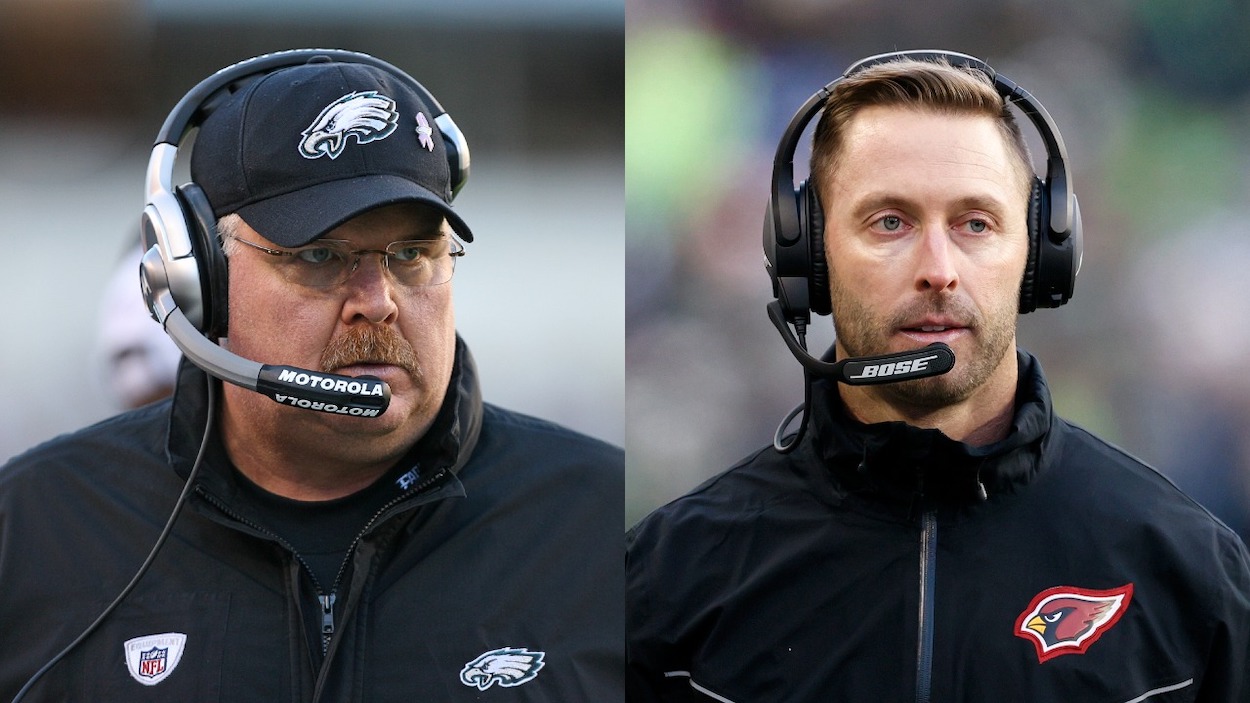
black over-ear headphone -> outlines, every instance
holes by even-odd
[[[1070,300],[1082,259],[1082,231],[1079,205],[1072,190],[1065,145],[1049,114],[1032,95],[981,61],[965,54],[935,50],[892,52],[866,58],[850,66],[842,75],[811,96],[792,118],[779,143],[774,162],[772,189],[763,227],[763,244],[774,293],[787,323],[804,326],[810,322],[810,312],[825,315],[831,312],[828,269],[823,244],[824,218],[818,196],[809,178],[795,185],[793,161],[798,142],[806,126],[824,108],[838,82],[870,66],[902,59],[945,61],[954,66],[975,69],[988,76],[1001,96],[1023,112],[1039,132],[1048,154],[1045,180],[1034,177],[1028,206],[1029,252],[1020,292],[1019,312],[1028,313],[1039,307],[1057,307]]]
[[[144,249],[150,249],[143,268],[143,293],[154,318],[163,325],[174,306],[182,311],[193,327],[211,339],[227,334],[227,275],[225,258],[217,238],[216,219],[201,187],[193,182],[175,187],[172,182],[178,144],[228,98],[255,80],[281,69],[320,60],[364,64],[382,69],[405,82],[435,114],[434,121],[443,138],[450,169],[452,197],[464,186],[469,176],[470,156],[467,143],[457,126],[431,93],[405,72],[391,64],[367,54],[343,50],[301,49],[266,54],[225,67],[194,86],[175,106],[162,125],[151,154],[146,177],[146,203],[140,221]]]

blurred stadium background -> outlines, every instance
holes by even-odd
[[[348,48],[374,54],[409,72],[434,93],[465,133],[472,148],[472,176],[455,204],[477,235],[456,274],[457,325],[476,355],[487,400],[549,418],[618,444],[623,443],[624,364],[623,11],[621,0],[465,0],[440,4],[384,0],[282,2],[277,0],[0,0],[0,246],[0,298],[8,308],[4,345],[0,345],[0,462],[42,440],[116,413],[120,403],[109,387],[98,328],[105,283],[137,240],[145,169],[151,142],[169,108],[198,81],[225,65],[260,53],[296,47]],[[133,299],[138,306],[137,265]]]
[[[1074,299],[1064,307],[1022,317],[1020,344],[1039,356],[1052,385],[1058,412],[1154,464],[1240,532],[1250,538],[1250,310],[1245,283],[1250,257],[1250,3],[1242,1],[1120,0],[1095,4],[1078,0],[895,2],[863,0],[626,0],[626,330],[628,523],[768,443],[785,412],[802,400],[802,374],[763,312],[772,293],[763,266],[760,229],[777,138],[798,105],[860,57],[902,49],[945,48],[979,56],[1035,95],[1048,109],[1065,137],[1084,218],[1085,256]],[[828,318],[815,318],[813,335],[821,351],[833,340]]]

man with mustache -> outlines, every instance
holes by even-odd
[[[973,58],[939,51],[867,58],[812,98],[787,129],[784,145],[823,109],[814,133],[810,180],[795,188],[789,177],[781,178],[765,222],[765,245],[778,294],[819,313],[822,295],[835,323],[837,360],[921,351],[901,361],[876,359],[837,380],[838,367],[799,355],[814,378],[801,429],[659,509],[629,531],[627,550],[627,700],[634,702],[1029,701],[1250,701],[1250,557],[1237,536],[1145,464],[1055,416],[1039,360],[1015,346],[1017,312],[1066,301],[1079,258],[1079,212],[1065,187],[1062,143],[1047,126],[1048,176],[1036,179],[1008,97],[1041,129],[1049,120],[1027,95]],[[786,262],[783,244],[795,233],[779,208],[797,205],[813,256],[808,272]],[[956,360],[950,372],[891,383],[861,384],[930,364],[935,342],[950,346]],[[1072,206],[1057,231],[1045,198]],[[806,276],[815,290],[809,291],[791,285]],[[1069,268],[1037,266],[1057,259]]]
[[[216,357],[170,332],[194,363],[182,363],[175,396],[43,445],[13,460],[0,474],[0,700],[9,701],[28,680],[29,700],[340,701],[476,701],[493,694],[537,701],[619,700],[623,694],[622,543],[623,451],[560,426],[484,403],[472,355],[456,331],[452,300],[454,264],[475,236],[450,203],[467,173],[468,148],[413,78],[367,55],[309,50],[263,56],[223,70],[236,78],[204,98],[190,161],[191,183],[177,190],[190,221],[205,222],[199,246],[205,293],[200,330],[231,357]],[[333,389],[386,383],[390,403],[377,416],[316,410],[217,379],[216,358],[297,368],[289,374]],[[145,258],[144,287],[154,290],[173,267],[160,242]],[[186,502],[164,543],[157,536],[185,487]],[[171,331],[194,306],[178,298],[180,308],[164,319]],[[153,312],[166,312],[163,293],[148,292]],[[132,590],[123,589],[138,569],[142,575]]]

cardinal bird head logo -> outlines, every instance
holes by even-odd
[[[1036,595],[1016,621],[1014,635],[1033,642],[1040,663],[1065,654],[1082,654],[1120,619],[1132,599],[1133,583],[1109,590],[1094,590],[1063,586],[1047,589]]]

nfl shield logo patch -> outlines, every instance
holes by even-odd
[[[159,649],[155,647],[149,650],[140,652],[140,656],[139,675],[147,678],[154,678],[165,671],[168,653],[168,648],[163,648]]]
[[[172,674],[181,659],[186,641],[186,635],[181,633],[164,633],[130,639],[124,643],[125,658],[128,670],[133,679],[144,685],[151,686],[156,685]]]

